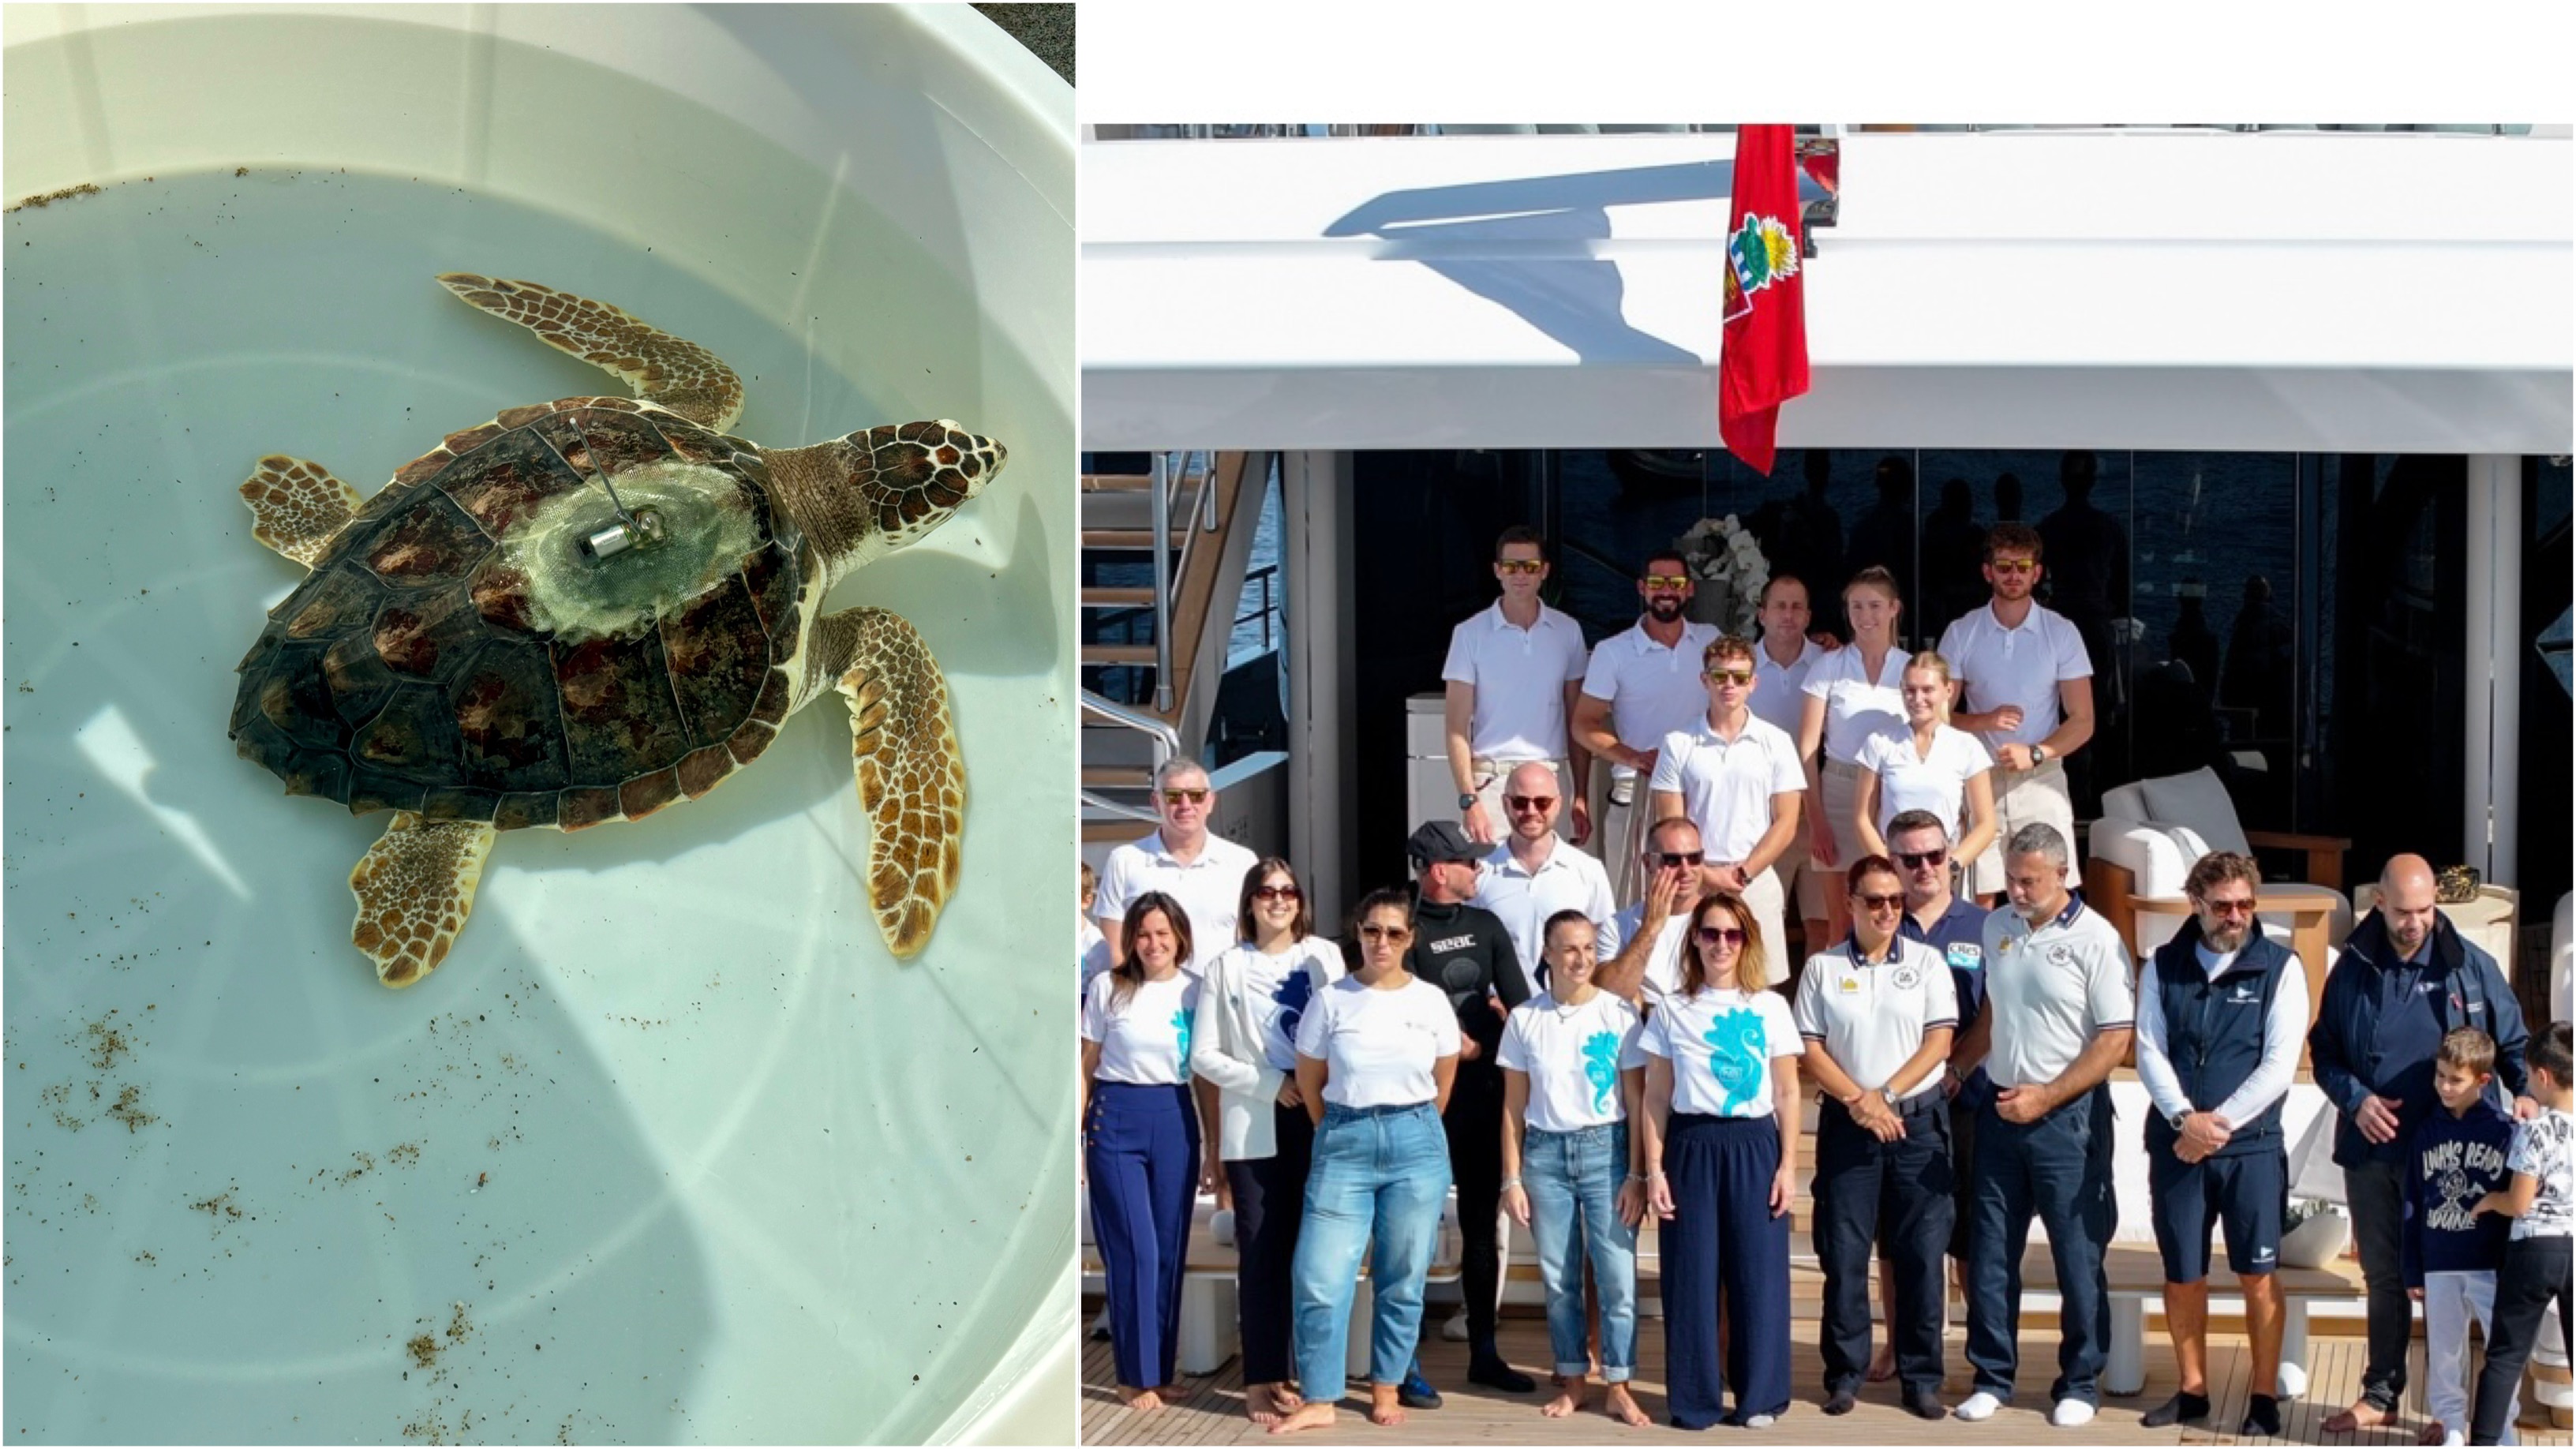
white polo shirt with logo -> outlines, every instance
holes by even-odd
[[[1863,747],[1856,763],[1879,779],[1876,825],[1883,840],[1895,815],[1909,809],[1923,809],[1942,822],[1953,845],[1962,835],[1966,782],[1993,767],[1993,758],[1976,735],[1942,724],[1937,726],[1928,755],[1918,756],[1911,732],[1873,736]]]
[[[1650,1005],[1679,988],[1683,943],[1690,928],[1691,910],[1687,907],[1670,914],[1649,949],[1641,986],[1641,998]],[[1598,939],[1597,954],[1603,963],[1615,958],[1642,928],[1645,905],[1641,900],[1621,910]]]
[[[1765,646],[1758,641],[1754,648],[1756,683],[1747,705],[1755,714],[1795,739],[1802,723],[1805,700],[1804,683],[1815,663],[1830,653],[1812,640],[1802,638],[1799,658],[1787,665],[1774,664]]]
[[[1529,1076],[1527,1124],[1540,1131],[1567,1133],[1626,1120],[1620,1073],[1644,1069],[1646,1060],[1638,1041],[1643,1025],[1638,1011],[1622,998],[1602,990],[1580,1006],[1565,1005],[1543,991],[1511,1012],[1496,1055],[1500,1066]]]
[[[1700,831],[1707,860],[1739,863],[1751,853],[1773,824],[1772,796],[1804,790],[1805,778],[1793,738],[1748,711],[1742,732],[1731,743],[1718,734],[1703,714],[1690,729],[1667,735],[1650,782],[1653,790],[1679,792],[1686,813]]]
[[[1536,622],[1525,631],[1506,620],[1500,601],[1456,625],[1441,676],[1446,681],[1471,685],[1476,690],[1470,728],[1471,753],[1478,758],[1515,762],[1569,758],[1564,685],[1585,677],[1586,653],[1579,625],[1568,615],[1542,604]]]
[[[1992,1023],[1987,1069],[1997,1087],[2045,1084],[2063,1074],[2102,1030],[2135,1025],[2132,960],[2115,928],[2073,893],[2058,914],[2034,929],[2009,903],[1989,914],[1981,934],[1988,998],[1986,1012]]]
[[[1720,633],[1715,625],[1684,621],[1678,644],[1668,649],[1649,636],[1642,622],[1605,640],[1592,651],[1580,693],[1611,705],[1611,729],[1623,746],[1640,751],[1658,749],[1665,734],[1685,728],[1708,708],[1708,696],[1701,676],[1703,651]],[[1613,765],[1614,777],[1629,778],[1636,772],[1625,765]]]
[[[1524,868],[1511,854],[1509,842],[1497,845],[1486,860],[1470,903],[1493,913],[1503,923],[1514,944],[1527,979],[1537,982],[1546,920],[1561,909],[1581,910],[1599,934],[1607,930],[1616,912],[1606,867],[1596,858],[1551,835],[1547,839],[1550,853],[1534,873]]]
[[[2005,744],[2037,744],[2053,733],[2063,719],[2058,684],[2092,676],[2093,670],[2081,635],[2067,618],[2034,602],[2020,627],[2007,630],[1995,617],[1991,602],[1956,619],[1944,632],[1938,650],[1950,664],[1954,678],[1965,681],[1964,711],[1988,714],[2006,705],[2018,705],[2024,713],[2020,728],[1979,732],[1990,750]]]
[[[1158,830],[1140,840],[1113,848],[1102,866],[1094,910],[1095,920],[1120,924],[1131,901],[1149,891],[1162,891],[1175,899],[1189,918],[1192,952],[1183,969],[1195,977],[1203,972],[1205,964],[1236,943],[1239,905],[1245,877],[1259,859],[1250,849],[1210,832],[1195,859],[1185,864],[1171,855]]]
[[[1802,688],[1805,696],[1827,701],[1822,751],[1829,760],[1853,763],[1871,735],[1906,729],[1900,686],[1909,656],[1904,650],[1890,647],[1874,680],[1867,673],[1860,646],[1854,643],[1834,652],[1809,666]]]
[[[1878,1092],[1920,1049],[1929,1030],[1958,1026],[1955,983],[1943,955],[1922,943],[1894,937],[1886,960],[1869,961],[1849,935],[1841,944],[1808,959],[1798,985],[1792,1013],[1803,1038],[1819,1045],[1863,1091]],[[1929,1071],[1905,1098],[1909,1106],[1942,1089],[1942,1071]]]

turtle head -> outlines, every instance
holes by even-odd
[[[812,494],[803,510],[805,526],[838,572],[845,572],[891,549],[902,547],[927,535],[984,488],[1003,466],[1008,452],[1000,442],[968,432],[955,421],[939,420],[882,426],[847,435],[814,449],[823,476],[805,480]]]

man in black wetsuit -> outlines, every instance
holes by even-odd
[[[1458,1015],[1463,1041],[1445,1122],[1463,1242],[1462,1285],[1471,1347],[1470,1382],[1515,1393],[1531,1392],[1536,1383],[1507,1364],[1495,1340],[1501,1271],[1500,1225],[1502,1078],[1495,1056],[1508,1012],[1532,996],[1509,933],[1497,916],[1466,902],[1475,890],[1479,865],[1491,848],[1475,845],[1456,822],[1437,820],[1422,825],[1408,840],[1408,855],[1421,881],[1407,970],[1445,991]],[[1408,1376],[1406,1389],[1421,1397],[1418,1372]]]

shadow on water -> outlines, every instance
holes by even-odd
[[[1594,244],[1611,240],[1610,207],[1726,199],[1732,187],[1732,161],[1711,161],[1386,192],[1347,213],[1325,229],[1328,237],[1378,236],[1388,244],[1377,253],[1387,260],[1413,260],[1506,309],[1592,363],[1696,362],[1698,355],[1629,325],[1623,316],[1625,288],[1616,260],[1594,256]]]

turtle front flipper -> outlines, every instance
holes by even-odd
[[[311,569],[363,501],[357,491],[318,464],[280,454],[265,456],[238,491],[255,516],[253,537],[278,553]]]
[[[396,811],[384,834],[351,872],[350,885],[360,905],[351,941],[373,961],[384,985],[399,988],[414,983],[439,965],[467,920],[486,858],[497,833],[492,824],[481,822],[429,822],[416,812]]]
[[[821,619],[813,646],[818,676],[831,679],[850,704],[857,799],[872,823],[866,890],[888,948],[899,958],[921,950],[959,877],[965,788],[962,754],[952,725],[945,682],[925,642],[903,618],[881,608],[854,608]]]
[[[719,432],[728,431],[741,414],[743,391],[738,375],[706,348],[654,328],[615,307],[530,282],[497,279],[462,272],[442,274],[437,279],[461,300],[532,331],[547,344],[606,370],[632,385],[638,396]]]

